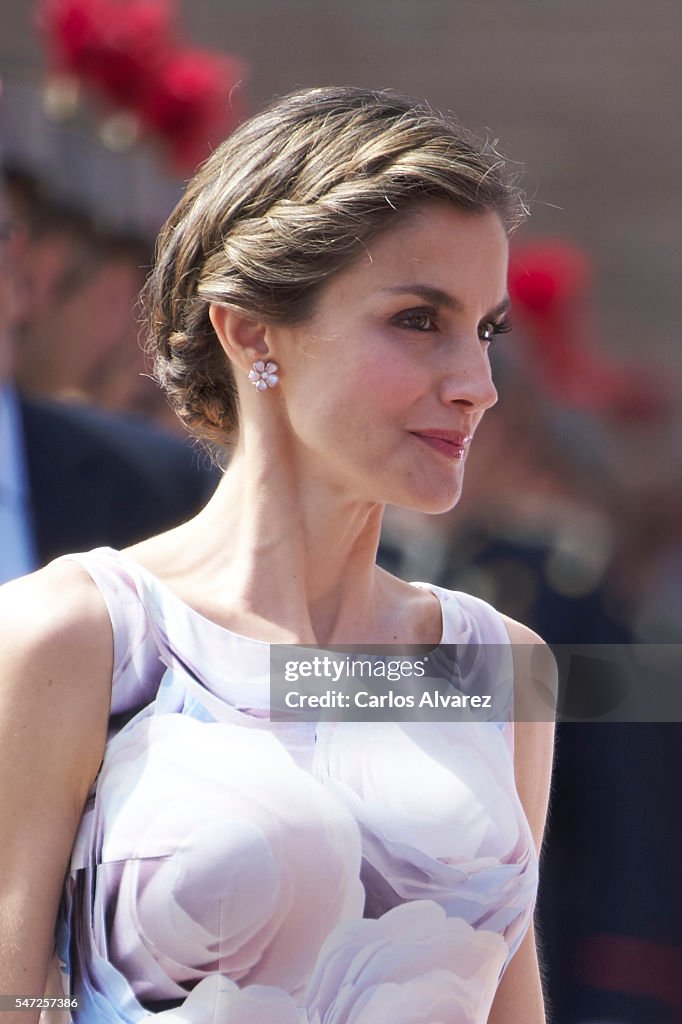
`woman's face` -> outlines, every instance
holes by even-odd
[[[272,328],[271,349],[280,366],[281,394],[288,426],[281,441],[295,447],[296,464],[350,499],[392,504],[434,513],[449,510],[460,497],[464,465],[470,442],[486,409],[498,398],[491,377],[488,350],[497,329],[505,326],[508,244],[503,226],[496,213],[471,214],[441,200],[424,201],[371,244],[352,266],[333,277],[320,293],[312,318],[301,326]]]

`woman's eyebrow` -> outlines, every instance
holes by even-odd
[[[435,306],[439,306],[456,310],[461,310],[462,304],[458,299],[442,289],[422,284],[412,283],[408,284],[393,286],[381,290],[391,294],[406,293],[416,295]]]
[[[391,294],[407,293],[418,296],[435,306],[450,309],[459,312],[463,310],[463,304],[458,298],[439,288],[427,285],[415,283],[387,287],[381,290]],[[496,318],[501,316],[509,310],[511,305],[509,296],[505,296],[494,308],[485,314],[485,318]]]

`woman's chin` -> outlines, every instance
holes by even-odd
[[[455,507],[461,498],[462,489],[461,484],[454,489],[452,487],[429,491],[422,489],[418,494],[406,495],[402,501],[392,503],[399,507],[430,515],[437,515],[447,513]]]

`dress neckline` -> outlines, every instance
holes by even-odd
[[[228,628],[209,618],[181,598],[177,593],[150,570],[137,561],[118,549],[106,546],[97,550],[109,557],[114,557],[131,577],[157,594],[164,604],[169,602],[191,621],[201,627],[213,632],[217,636],[262,650],[268,650],[273,642],[261,640],[246,636]],[[441,617],[441,634],[437,646],[458,642],[451,637],[449,618],[446,612],[446,603],[453,593],[428,582],[410,581],[409,585],[417,589],[429,590],[439,602]]]

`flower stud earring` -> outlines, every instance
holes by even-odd
[[[277,373],[279,367],[275,362],[269,361],[266,363],[261,360],[254,362],[252,368],[247,375],[250,382],[261,392],[274,387],[278,384],[279,380]]]

